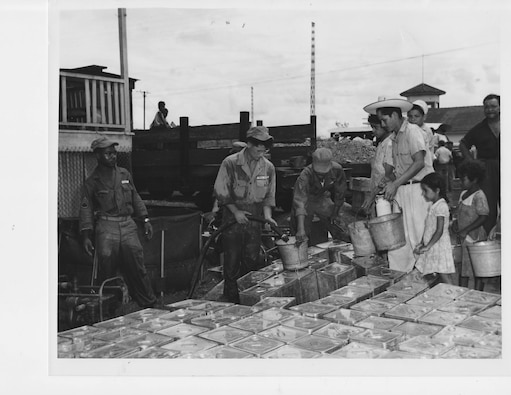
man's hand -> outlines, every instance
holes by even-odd
[[[152,226],[150,222],[145,222],[144,225],[144,231],[146,239],[149,240],[151,239],[153,235],[153,231]]]
[[[92,256],[94,252],[94,247],[90,238],[88,237],[84,237],[83,240],[83,247],[86,253],[90,256]]]
[[[387,184],[383,190],[384,195],[385,199],[389,200],[390,201],[394,200],[394,198],[396,194],[399,187],[395,182],[391,182]]]
[[[274,226],[274,227],[278,227],[278,225],[276,221],[271,217],[267,217],[269,218],[265,218],[265,219],[267,222],[268,223]]]
[[[305,230],[297,230],[295,237],[297,242],[301,243],[308,240],[307,236],[306,235]]]
[[[370,208],[372,205],[374,201],[374,199],[372,196],[368,196],[364,201],[361,207],[366,213]]]
[[[242,224],[244,225],[249,223],[249,221],[246,215],[248,215],[251,213],[246,211],[240,210],[239,210],[234,213],[235,220],[236,218],[237,223]]]

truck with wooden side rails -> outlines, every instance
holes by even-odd
[[[147,192],[150,199],[170,199],[177,192],[196,203],[201,210],[210,211],[213,201],[213,185],[222,160],[228,156],[234,141],[246,141],[246,133],[251,126],[248,112],[241,112],[238,123],[191,126],[187,117],[181,117],[177,127],[169,129],[147,130],[134,130],[132,153],[132,162],[133,176],[138,189],[142,193]],[[286,211],[290,209],[294,183],[304,166],[311,162],[311,154],[316,145],[316,117],[311,115],[309,124],[277,126],[270,126],[269,130],[274,139],[273,145],[268,157],[275,166],[277,177],[276,204]],[[261,120],[256,123],[262,125]]]

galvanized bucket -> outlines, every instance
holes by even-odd
[[[403,217],[402,213],[398,212],[376,217],[368,221],[368,228],[378,251],[389,251],[398,249],[404,246],[406,242]],[[402,210],[398,203],[394,201],[397,205],[400,211]]]
[[[308,252],[307,254],[308,245],[307,240],[297,245],[296,239],[294,236],[290,236],[287,242],[281,239],[280,239],[275,242],[278,248],[279,253],[281,257],[282,263],[285,270],[299,270],[308,267]]]
[[[501,243],[497,241],[484,241],[471,244],[467,244],[468,249],[475,277],[493,277],[501,275]]]
[[[354,250],[355,256],[368,256],[372,255],[376,253],[376,249],[372,238],[368,228],[368,223],[365,219],[361,221],[355,221],[349,224],[348,225],[348,230]]]

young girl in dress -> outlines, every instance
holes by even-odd
[[[483,226],[489,214],[489,207],[486,196],[479,186],[483,179],[485,174],[485,168],[483,163],[479,161],[466,161],[457,169],[463,186],[463,190],[461,194],[457,211],[457,219],[453,222],[452,229],[460,239],[462,246],[462,268],[460,278],[460,286],[468,287],[469,278],[474,278],[471,260],[468,251],[467,245],[479,241],[483,241],[487,239],[487,235]],[[482,291],[485,286],[481,278],[475,278],[475,288]]]
[[[425,200],[432,203],[429,209],[426,220],[424,234],[421,243],[415,248],[414,253],[418,255],[415,267],[424,275],[434,273],[438,273],[443,283],[453,284],[455,269],[449,232],[448,230],[450,214],[446,196],[445,181],[441,175],[437,173],[430,173],[421,180],[422,193]]]

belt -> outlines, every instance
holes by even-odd
[[[98,219],[109,221],[118,222],[123,222],[128,220],[132,218],[129,216],[112,216],[100,215],[99,214]]]
[[[416,180],[411,180],[407,182],[403,185],[410,185],[419,183],[422,181]]]

